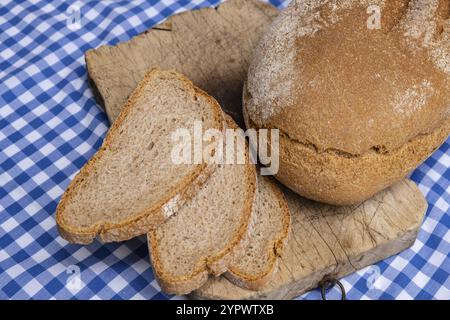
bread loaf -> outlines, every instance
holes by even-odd
[[[444,142],[450,131],[450,39],[449,0],[346,1],[294,0],[290,6],[277,17],[266,34],[262,38],[253,55],[244,92],[244,111],[248,126],[259,128],[276,128],[280,130],[280,169],[276,177],[284,184],[303,196],[326,203],[344,205],[361,202],[407,175]],[[378,7],[380,14],[380,28],[374,27],[371,14]]]

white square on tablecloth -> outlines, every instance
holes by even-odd
[[[75,151],[82,155],[86,154],[88,151],[92,149],[92,146],[89,144],[85,142],[82,142],[80,145],[75,148]]]
[[[55,217],[53,216],[49,216],[40,222],[40,226],[45,230],[47,231],[54,227],[55,225]],[[38,204],[37,205],[38,207]]]
[[[115,257],[116,257],[120,260],[124,259],[125,258],[131,254],[131,251],[129,247],[125,246],[119,246],[113,253]]]
[[[47,195],[52,199],[54,200],[58,198],[63,194],[64,190],[60,187],[58,185],[54,186],[54,187],[47,191]]]
[[[63,132],[60,136],[64,141],[68,141],[76,137],[76,133],[71,129],[69,128]],[[65,166],[67,165],[66,163]]]
[[[32,43],[33,41],[34,40],[30,37],[26,35],[27,36],[25,36],[17,42],[23,47],[26,47]]]
[[[450,206],[448,202],[447,203],[443,197],[441,197],[435,202],[435,206],[439,208],[442,212],[449,212],[449,210]]]
[[[111,281],[109,286],[116,292],[119,292],[125,288],[129,283],[120,275],[118,275]]]
[[[395,268],[396,270],[401,271],[409,264],[408,260],[405,259],[400,256],[396,256],[392,261],[391,263],[391,267]]]
[[[153,280],[152,282],[151,280],[151,284],[150,282],[151,286],[153,286],[157,291],[161,291],[161,287],[160,287],[158,282],[156,281],[158,280]]]
[[[5,221],[0,225],[2,229],[6,232],[10,232],[11,231],[19,225],[17,222],[14,218],[13,216]]]
[[[92,265],[90,269],[96,273],[97,274],[99,274],[109,268],[109,265],[106,264],[102,261],[97,261]]]
[[[18,186],[11,191],[10,191],[9,195],[13,200],[18,201],[22,199],[27,193],[22,186]]]
[[[432,252],[432,254],[428,260],[428,262],[432,264],[437,267],[442,266],[447,258],[448,257],[444,254],[436,250]]]
[[[41,155],[47,156],[56,150],[56,148],[53,144],[49,143],[47,143],[38,150],[43,154]]]
[[[4,173],[0,173],[0,185],[4,186],[9,182],[13,179],[12,178],[7,172],[2,172]],[[1,209],[1,205],[0,203],[0,207]]]
[[[49,13],[55,10],[55,6],[50,2],[47,3],[40,8],[41,11],[45,13]]]
[[[46,34],[47,32],[51,27],[51,26],[47,21],[43,20],[39,22],[41,23],[36,24],[36,30],[41,33]],[[37,18],[32,12],[31,15],[32,15]]]
[[[40,171],[40,172],[33,176],[32,179],[37,185],[40,185],[47,181],[49,178],[45,171]]]
[[[414,284],[415,284],[420,288],[424,287],[428,282],[430,279],[430,277],[425,274],[420,270],[418,270],[417,274],[411,279]]]
[[[441,177],[441,174],[440,174],[437,172],[432,168],[430,168],[427,175],[433,182],[437,182]]]
[[[65,44],[64,44],[63,48],[67,53],[71,55],[72,54],[76,51],[81,49],[73,42],[69,42]]]
[[[32,256],[33,260],[37,263],[41,263],[48,259],[51,256],[48,251],[44,248],[42,248],[34,254]]]
[[[11,123],[11,126],[18,131],[19,131],[24,128],[27,124],[27,122],[22,118],[20,118],[16,120]]]
[[[35,279],[31,279],[23,288],[26,293],[31,296],[35,295],[38,292],[43,288],[42,284],[41,284]]]
[[[40,205],[38,205],[36,201],[34,201],[27,206],[23,209],[31,216],[35,214],[40,210],[42,209]]]
[[[54,162],[54,164],[57,168],[61,170],[65,168],[72,163],[65,157],[61,157],[61,158]],[[69,139],[63,139],[66,141],[70,140],[71,138]]]
[[[30,76],[34,76],[36,74],[41,71],[35,64],[31,64],[27,66],[24,70],[25,73]]]
[[[68,105],[66,109],[70,114],[74,114],[78,113],[81,109],[79,105],[74,103],[72,103]]]
[[[10,145],[4,149],[3,150],[4,154],[8,157],[12,157],[13,156],[18,152],[21,150],[14,144],[12,144]]]
[[[4,59],[7,60],[14,56],[15,54],[15,52],[9,48],[6,48],[0,52],[0,56]]]
[[[398,300],[413,300],[413,297],[410,295],[404,290],[402,290],[398,295],[396,298]]]
[[[5,118],[12,114],[15,111],[8,105],[3,105],[5,106],[0,106],[0,118]],[[9,79],[5,81],[7,81],[12,78],[15,78],[13,77],[9,78],[7,78]],[[8,84],[7,87],[9,87],[11,88]]]
[[[40,88],[44,91],[49,89],[53,87],[54,87],[54,83],[50,80],[49,79],[45,79],[45,80],[39,82],[38,84]]]
[[[20,264],[16,264],[7,269],[6,272],[11,278],[16,278],[20,275],[24,273],[26,270]]]
[[[40,105],[38,106],[31,111],[35,114],[35,115],[39,117],[40,116],[49,111],[48,110],[44,105]]]
[[[430,233],[432,233],[435,228],[438,224],[438,221],[437,221],[431,217],[429,217],[423,222],[422,227],[422,229],[427,232]]]
[[[92,255],[92,253],[84,247],[81,247],[81,248],[73,253],[72,257],[78,261],[82,261],[91,255]]]
[[[376,280],[374,284],[374,289],[376,289],[384,292],[389,286],[392,282],[392,281],[381,274]]]
[[[44,61],[49,65],[51,66],[59,62],[60,60],[56,54],[52,52],[53,53],[51,53],[44,57]]]
[[[47,270],[53,277],[57,277],[66,272],[66,267],[61,263],[57,263],[57,264],[50,266]],[[49,278],[49,279],[46,278],[49,283],[52,280],[54,280]]]
[[[137,293],[132,297],[131,296],[130,300],[144,300],[145,298],[142,294],[138,293]]]
[[[136,16],[133,16],[126,20],[128,21],[127,22],[133,27],[135,27],[141,24],[142,23],[140,19]]]
[[[125,33],[125,29],[122,26],[118,25],[113,28],[112,27],[111,33],[117,36],[119,36]]]
[[[57,31],[55,32],[54,32],[50,35],[50,39],[55,42],[59,41],[65,37],[66,36],[62,33]]]
[[[33,237],[27,232],[28,233],[25,233],[17,239],[16,240],[16,244],[20,246],[18,247],[25,248],[35,241]]]
[[[146,260],[139,260],[131,266],[138,274],[142,274],[150,267],[150,263]]]
[[[9,76],[6,80],[3,80],[3,84],[6,85],[7,88],[12,89],[19,85],[21,82],[16,76],[12,75],[13,76]],[[10,108],[7,104],[6,106],[2,106],[0,109],[0,116],[6,116],[9,114],[4,114],[2,110],[6,107]]]
[[[18,97],[19,101],[24,104],[28,104],[29,103],[35,99],[33,95],[30,92],[26,91]]]
[[[96,35],[91,32],[86,32],[85,34],[81,35],[82,40],[86,42],[87,43],[88,43],[96,39],[97,37]]]
[[[445,166],[448,167],[450,166],[450,155],[446,153],[443,153],[440,158],[439,161],[441,163]]]
[[[434,299],[441,300],[443,300],[448,301],[450,298],[450,289],[445,287],[446,286],[441,286],[437,291],[434,296]]]
[[[0,249],[0,262],[2,262],[10,258],[11,257],[7,254],[6,250],[2,249]]]
[[[33,143],[39,139],[43,137],[42,136],[38,131],[34,130],[33,130],[25,136],[25,138],[28,142]]]

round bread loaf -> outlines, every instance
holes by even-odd
[[[276,128],[280,130],[280,168],[275,178],[302,196],[329,204],[344,205],[359,203],[404,177],[424,160],[445,141],[450,131],[450,0],[361,0],[357,1],[341,0],[293,0],[290,6],[277,17],[256,48],[250,65],[247,82],[244,89],[244,116],[247,126],[257,128]]]

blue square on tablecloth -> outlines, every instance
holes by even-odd
[[[64,288],[64,284],[59,280],[56,278],[55,278],[46,284],[46,289],[50,294],[55,295],[61,290]]]
[[[18,283],[13,280],[14,281],[10,281],[7,285],[3,287],[2,291],[9,297],[13,297],[15,294],[21,290],[21,286]]]

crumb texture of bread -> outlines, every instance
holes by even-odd
[[[244,250],[245,252],[244,256],[233,259],[225,276],[232,282],[241,287],[252,290],[258,290],[266,284],[271,278],[277,267],[277,261],[283,250],[289,234],[291,222],[290,212],[283,194],[271,177],[258,176],[258,191],[256,199],[256,205],[253,206],[254,216],[254,228],[252,233],[248,235],[249,239]]]
[[[220,275],[226,271],[232,256],[242,256],[242,249],[245,245],[246,235],[253,230],[252,208],[256,191],[256,172],[254,164],[226,164],[220,166],[207,181],[196,195],[180,209],[178,213],[158,228],[148,234],[149,249],[154,272],[162,289],[168,293],[185,294],[197,289],[207,281],[209,274]]]
[[[108,133],[100,149],[75,178],[63,196],[57,210],[57,222],[62,235],[71,242],[88,242],[98,234],[105,241],[119,241],[146,233],[150,228],[155,227],[174,213],[184,200],[196,192],[191,187],[205,180],[209,169],[205,163],[176,165],[171,158],[173,143],[171,134],[180,127],[192,130],[195,121],[201,121],[204,129],[212,128],[222,130],[223,122],[220,108],[214,100],[192,85],[190,81],[175,72],[156,70],[149,71],[131,97],[123,111]],[[140,228],[144,220],[146,225]]]

